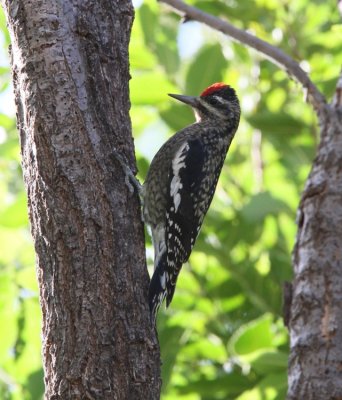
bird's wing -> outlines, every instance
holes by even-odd
[[[203,167],[207,154],[206,149],[201,141],[197,139],[193,139],[183,143],[173,158],[172,165],[169,172],[169,180],[168,205],[167,205],[165,237],[167,253],[166,254],[166,270],[165,268],[167,288],[166,304],[169,305],[173,296],[178,275],[183,263],[187,261],[199,232],[204,215],[200,219],[195,214],[196,201],[204,176]]]

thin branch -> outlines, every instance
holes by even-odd
[[[324,108],[326,101],[323,95],[310,79],[306,73],[295,60],[278,48],[259,38],[243,30],[237,28],[229,23],[186,4],[180,0],[158,0],[166,4],[185,15],[185,19],[199,21],[229,36],[233,39],[240,43],[255,49],[262,54],[279,67],[283,69],[300,83],[306,91],[307,99],[318,113]]]

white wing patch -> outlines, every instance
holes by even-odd
[[[183,186],[179,174],[180,170],[186,166],[184,160],[186,156],[189,149],[189,145],[186,141],[179,149],[175,155],[174,159],[172,161],[173,178],[172,178],[170,186],[170,194],[173,198],[173,202],[175,207],[175,212],[177,212],[179,206],[181,201],[181,196],[179,192]]]

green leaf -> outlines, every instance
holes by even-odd
[[[178,353],[181,349],[179,345],[180,339],[184,333],[184,329],[178,326],[168,327],[164,325],[164,329],[159,330],[159,339],[163,363],[162,372],[162,380],[163,382],[162,391],[165,392],[168,386],[171,376],[177,357]]]
[[[0,33],[3,34],[5,40],[4,41],[4,46],[7,47],[10,43],[10,39],[9,34],[7,28],[5,15],[3,10],[1,6],[0,8]]]
[[[214,398],[226,399],[234,397],[238,395],[242,392],[251,388],[253,384],[253,380],[245,376],[238,372],[233,372],[223,375],[225,376],[220,376],[215,379],[209,379],[205,376],[201,376],[200,379],[190,382],[186,385],[179,388],[179,393],[183,394],[194,393],[200,393],[203,398],[213,399]]]
[[[13,163],[13,160],[18,160],[19,163],[19,143],[18,138],[13,138],[9,137],[4,143],[0,144],[0,158],[5,159]]]
[[[132,102],[136,105],[140,104],[143,105],[156,105],[159,103],[169,101],[168,99],[167,93],[171,93],[176,91],[175,87],[169,82],[164,74],[160,73],[154,73],[145,73],[137,74],[130,82],[130,90],[131,98]]]
[[[28,225],[27,204],[26,195],[22,193],[21,195],[17,196],[14,202],[5,208],[0,212],[0,225],[4,227],[13,228],[23,227]]]
[[[201,91],[213,83],[222,81],[227,64],[222,52],[221,46],[217,44],[215,45],[207,46],[202,49],[189,67],[186,78],[186,88],[185,93],[188,95],[200,95],[199,91]]]
[[[158,25],[157,22],[157,16],[156,14],[148,4],[144,3],[145,4],[142,4],[138,11],[139,16],[139,20],[141,24],[142,29],[145,42],[147,46],[155,46],[156,29]]]
[[[0,345],[0,365],[4,366],[9,358],[9,348],[13,348],[17,330],[17,320],[18,316],[17,309],[15,306],[16,301],[17,289],[13,281],[12,274],[8,271],[2,268],[1,267],[0,272],[0,323],[3,328],[2,331]]]
[[[286,373],[277,373],[271,374],[266,377],[261,381],[251,390],[246,391],[242,395],[235,399],[236,400],[282,400],[286,398],[287,384],[287,380]]]
[[[167,45],[168,41],[164,41],[156,44],[156,53],[159,61],[163,66],[164,67],[167,74],[173,74],[178,71],[180,59],[179,58],[177,48],[173,46]]]
[[[194,114],[190,107],[185,105],[172,104],[166,109],[161,111],[160,114],[161,118],[166,122],[173,131],[176,132],[186,126],[194,122],[195,118],[194,119]]]
[[[272,319],[270,315],[266,314],[266,315],[260,318],[242,326],[238,330],[232,337],[229,343],[229,346],[233,353],[239,355],[245,355],[256,351],[265,348],[273,348],[272,337]]]
[[[38,400],[43,398],[45,386],[44,388],[44,372],[42,368],[41,368],[29,374],[27,381],[26,386],[30,394],[32,399],[36,399]]]
[[[260,130],[264,133],[284,135],[284,139],[290,136],[299,135],[302,129],[306,128],[306,124],[301,120],[294,117],[289,114],[286,114],[282,112],[275,113],[265,112],[259,112],[247,118],[248,122],[254,127]]]
[[[265,351],[267,352],[262,352],[251,362],[252,368],[261,374],[268,374],[276,372],[277,369],[284,372],[287,370],[288,360],[288,356],[285,352],[277,351],[269,352],[271,351]]]
[[[283,212],[287,213],[291,213],[289,206],[283,201],[279,199],[273,197],[270,192],[263,192],[255,195],[251,198],[249,202],[240,210],[241,214],[245,220],[254,223],[262,221],[266,216],[271,215],[275,215]]]
[[[1,113],[0,114],[0,126],[4,128],[6,130],[12,129],[15,127],[15,123],[14,118],[11,117],[5,114]]]

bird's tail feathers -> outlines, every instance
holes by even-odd
[[[161,257],[157,266],[156,267],[150,282],[149,289],[148,297],[152,323],[155,324],[157,313],[159,308],[163,302],[167,294],[166,283],[166,254]]]

